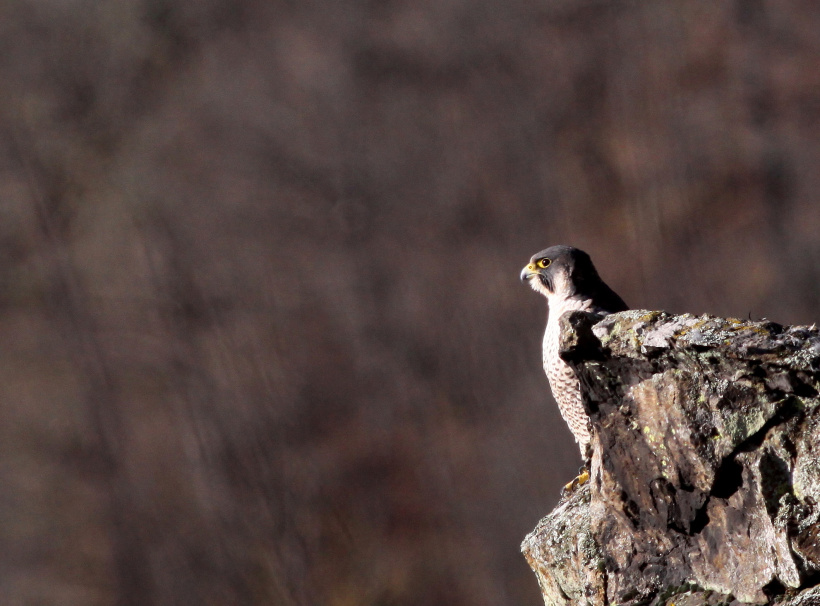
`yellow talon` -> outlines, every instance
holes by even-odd
[[[567,494],[572,492],[579,487],[583,485],[589,481],[589,472],[587,468],[583,468],[580,474],[570,482],[565,485],[562,492]]]

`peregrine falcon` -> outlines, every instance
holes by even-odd
[[[520,279],[547,298],[549,314],[543,341],[543,365],[555,400],[564,419],[567,423],[577,442],[584,460],[588,458],[587,448],[590,440],[588,418],[582,402],[579,381],[573,370],[558,356],[559,338],[559,318],[568,311],[579,310],[602,314],[607,314],[629,309],[623,300],[601,280],[587,253],[571,247],[558,245],[548,248],[532,256],[529,263],[521,272]]]

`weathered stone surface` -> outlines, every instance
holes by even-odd
[[[522,548],[538,578],[546,604],[690,604],[751,603],[820,604],[819,595],[808,589],[820,581],[820,332],[814,327],[784,327],[771,323],[633,310],[601,318],[578,312],[562,317],[562,355],[578,372],[593,427],[591,481],[562,502],[525,540]]]

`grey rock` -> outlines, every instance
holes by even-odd
[[[633,310],[604,317],[577,312],[562,316],[562,355],[578,374],[593,429],[590,481],[567,497],[526,538],[521,548],[537,577],[547,605],[774,604],[820,604],[820,594],[813,587],[820,582],[820,333],[816,327],[785,327],[772,323]]]

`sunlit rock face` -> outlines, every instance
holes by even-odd
[[[569,495],[525,540],[522,548],[539,581],[546,604],[678,604],[759,603],[820,604],[820,594],[811,588],[820,581],[820,332],[816,327],[785,327],[772,323],[631,310],[603,318],[576,312],[563,316],[561,354],[579,374],[593,430],[590,481]]]

